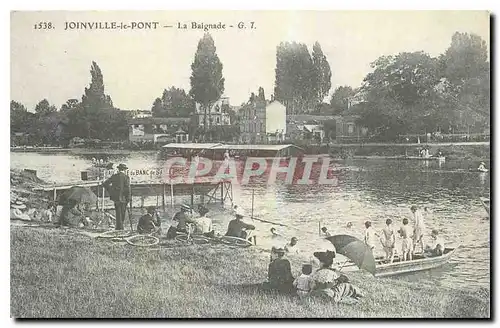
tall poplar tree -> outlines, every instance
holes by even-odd
[[[224,91],[224,80],[222,72],[223,66],[219,58],[216,53],[216,49],[214,41],[209,33],[205,33],[202,39],[200,39],[195,55],[194,60],[191,66],[192,72],[190,79],[191,89],[189,93],[193,100],[200,105],[204,113],[203,125],[205,133],[210,122],[207,118],[207,110],[210,115],[210,109],[215,102],[220,98]]]
[[[331,69],[326,57],[323,53],[320,45],[317,41],[313,46],[312,57],[314,69],[314,88],[317,95],[317,102],[321,103],[328,94],[331,88]]]

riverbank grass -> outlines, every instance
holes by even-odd
[[[335,304],[319,299],[309,299],[301,300],[296,297],[263,292],[256,285],[266,279],[268,256],[256,250],[249,249],[229,248],[221,245],[172,247],[153,250],[115,243],[108,240],[95,239],[67,230],[18,227],[11,226],[11,316],[21,318],[33,318],[37,317],[54,318],[80,317],[89,318],[137,318],[172,317],[207,318],[211,317],[226,318],[280,317],[295,318],[317,317],[324,318],[361,318],[376,317],[395,318],[408,317],[489,318],[489,293],[486,289],[474,292],[452,290],[439,287],[388,279],[378,279],[366,274],[358,273],[349,274],[352,282],[361,288],[365,296],[358,304]],[[301,268],[294,264],[293,271],[298,272]]]

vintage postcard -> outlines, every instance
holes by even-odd
[[[484,11],[15,11],[11,12],[10,187],[10,312],[12,318],[389,318],[491,318],[490,187],[490,12]]]

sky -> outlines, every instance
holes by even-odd
[[[190,26],[192,22],[215,24],[222,21],[228,27],[224,30],[210,30],[222,64],[225,80],[225,95],[229,97],[232,105],[238,105],[248,100],[250,94],[262,86],[268,99],[274,90],[276,55],[276,47],[283,41],[305,42],[311,52],[315,41],[319,42],[332,69],[332,90],[341,85],[360,86],[364,77],[371,71],[370,64],[380,56],[422,50],[433,56],[443,53],[450,44],[453,33],[457,31],[477,34],[489,43],[489,14],[485,11],[120,11],[47,11],[43,12],[11,12],[11,99],[20,102],[32,111],[37,103],[44,98],[59,108],[68,98],[80,99],[90,81],[90,63],[95,60],[103,72],[106,94],[111,96],[115,107],[127,110],[150,109],[155,98],[161,96],[163,89],[175,86],[189,91],[191,66],[199,39],[203,36],[204,30],[176,28],[179,23]],[[112,22],[159,22],[159,26],[170,25],[174,27],[148,30],[64,30],[66,22]],[[46,30],[33,29],[38,22],[51,22],[56,29]],[[247,29],[237,29],[238,22],[245,22]],[[254,22],[254,29],[250,29],[250,22]]]

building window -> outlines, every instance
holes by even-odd
[[[216,117],[216,123],[220,123],[220,118],[218,117]]]
[[[348,132],[349,134],[353,134],[354,132],[354,124],[349,124],[348,127]]]

